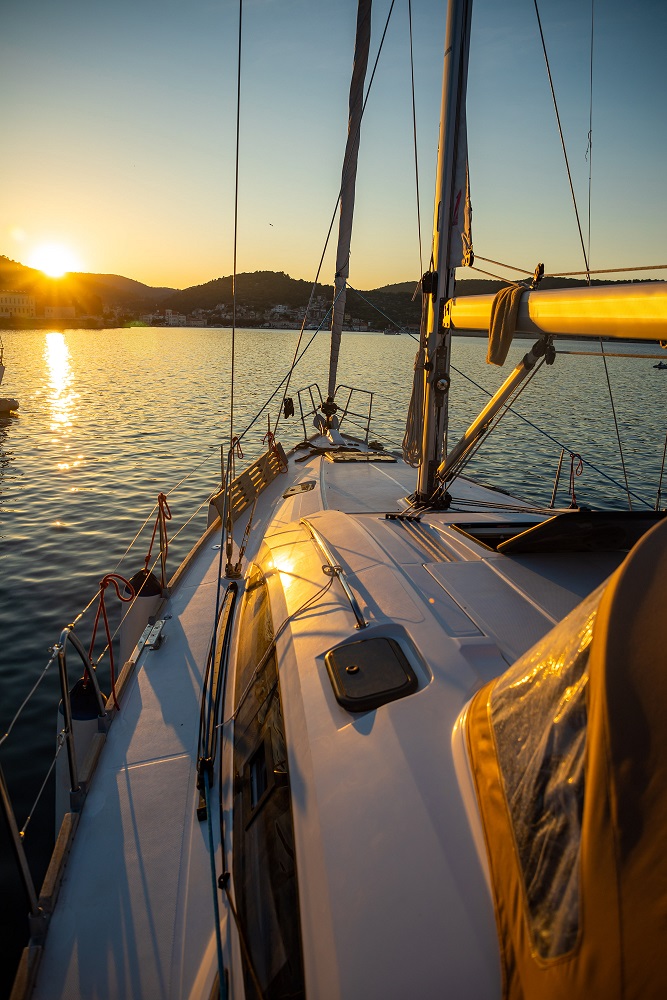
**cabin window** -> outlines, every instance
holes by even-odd
[[[286,744],[269,598],[265,579],[259,567],[252,565],[248,572],[241,614],[235,690],[234,759],[235,787],[233,817],[234,828],[233,865],[234,887],[241,930],[248,955],[244,960],[245,996],[251,1000],[304,996],[304,985],[293,826]]]
[[[595,616],[602,589],[597,590],[564,621],[499,679],[491,694],[491,719],[499,767],[523,883],[528,917],[534,951],[543,959],[564,955],[576,945],[579,927],[579,858],[584,799],[584,764],[587,716],[586,696],[589,650]]]

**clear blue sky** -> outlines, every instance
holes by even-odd
[[[3,0],[0,40],[0,252],[27,264],[40,243],[62,242],[77,256],[81,270],[120,273],[156,285],[183,287],[231,273],[236,64],[237,4],[211,0]],[[238,270],[281,269],[296,277],[313,278],[336,197],[344,144],[356,0],[245,0]],[[541,259],[550,271],[581,268],[583,264],[531,0],[475,0],[468,100],[474,243],[477,254],[531,268]],[[667,263],[667,134],[666,97],[667,4],[660,0],[596,0],[591,263],[593,267]],[[362,138],[350,281],[360,289],[419,277],[407,31],[407,0],[397,1],[368,107]],[[583,224],[587,226],[590,0],[541,0],[540,6]],[[434,0],[413,0],[424,262],[429,254],[446,5]],[[374,0],[374,54],[390,0]],[[322,276],[332,281],[332,254]]]

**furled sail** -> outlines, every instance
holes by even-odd
[[[334,397],[340,344],[346,302],[346,283],[349,273],[349,259],[355,196],[356,176],[365,80],[370,42],[372,0],[359,0],[353,70],[349,99],[348,134],[342,172],[340,199],[340,213],[332,321],[330,361],[328,385],[328,397]]]
[[[440,133],[437,170],[431,271],[422,280],[424,306],[419,352],[415,364],[415,379],[404,448],[406,460],[419,466],[417,495],[424,498],[431,495],[435,486],[434,475],[442,452],[446,450],[450,332],[442,329],[442,314],[445,302],[453,295],[455,267],[472,263],[471,209],[468,174],[468,160],[465,110],[472,10],[472,0],[453,0],[449,3],[445,45]]]

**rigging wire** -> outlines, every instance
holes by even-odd
[[[237,86],[236,119],[234,210],[233,257],[232,296],[232,326],[231,349],[230,402],[230,444],[234,437],[234,387],[235,365],[235,345],[237,302],[237,261],[238,227],[239,168],[240,124],[241,74],[243,0],[239,0],[238,46],[237,61]]]
[[[602,337],[599,337],[600,348],[612,411],[616,434],[623,474],[624,478],[629,510],[632,510],[632,503],[626,467],[620,434],[620,430],[618,422],[609,373]]]
[[[52,651],[51,655],[45,666],[27,695],[19,707],[11,721],[6,731],[0,739],[0,748],[9,737],[15,725],[26,706],[44,679],[46,674],[52,665],[57,660],[57,655],[56,651]]]
[[[469,451],[464,453],[454,468],[453,473],[446,481],[448,486],[457,478],[458,478],[487,439],[492,430],[496,429],[503,417],[509,412],[513,412],[512,406],[531,382],[544,363],[544,357],[533,368],[524,380],[515,390],[495,416],[491,423],[472,445]]]
[[[414,150],[416,195],[416,200],[417,220],[420,275],[424,273],[423,263],[422,242],[420,210],[419,177],[417,135],[415,90],[414,73],[413,39],[412,26],[412,0],[408,0],[409,45],[410,55],[411,88]]]
[[[633,272],[638,272],[650,270],[667,270],[667,264],[654,265],[593,269],[582,271],[554,272],[545,272],[542,278],[557,277],[569,277],[586,276],[596,274],[607,274]],[[513,265],[487,258],[475,253],[475,260],[479,260],[533,277],[532,276],[534,272]],[[474,270],[480,270],[480,273],[490,274],[489,273],[473,267]],[[499,278],[499,280],[508,281],[504,278]],[[498,277],[496,274],[491,276]]]
[[[590,264],[591,240],[591,215],[592,193],[592,131],[593,109],[593,67],[594,45],[594,24],[595,0],[591,0],[591,18],[590,51],[589,96],[589,125],[586,156],[588,160],[588,189],[587,236],[588,264]],[[590,285],[590,271],[588,274],[588,282]]]
[[[629,272],[634,272],[652,270],[663,270],[667,269],[667,264],[660,264],[658,265],[636,266],[631,267],[611,268],[600,269],[584,271],[558,272],[554,272],[544,275],[544,277],[566,277],[593,274],[607,274]]]
[[[593,111],[593,77],[594,55],[594,30],[595,0],[591,0],[591,11],[589,93],[589,126],[587,151],[588,169],[588,257],[586,261],[588,286],[591,284],[590,269],[591,221],[592,186],[592,133]],[[632,510],[632,504],[626,467],[610,377],[602,337],[600,337],[599,342],[612,411],[623,474],[624,478],[629,509]],[[574,488],[572,484],[573,501],[574,503]]]
[[[589,250],[587,250],[584,240],[562,128],[541,21],[537,0],[533,0],[546,66],[558,127],[573,203],[585,266],[588,285],[591,283],[589,255],[590,245],[590,197],[592,170],[591,166],[592,158],[592,113],[593,67],[594,15],[594,0],[591,4],[590,102],[589,119],[589,203],[588,208],[589,230]],[[632,503],[613,395],[606,358],[604,354],[602,338],[600,338],[600,344],[619,450],[629,508],[632,511]]]
[[[42,783],[20,831],[20,837],[23,839],[45,789],[55,766],[59,755],[65,743],[65,730],[61,730],[57,737],[57,748]]]
[[[546,46],[538,6],[537,0],[533,0],[548,77],[564,157],[570,189],[572,197],[578,230],[587,274],[589,274],[589,262],[583,236],[577,203],[568,159],[553,82]]]
[[[334,227],[347,174],[344,169],[334,208],[308,302],[295,349],[293,364],[288,374],[288,378],[273,429],[274,437],[277,433],[277,429],[284,406],[284,401],[288,391],[292,372],[297,363],[296,359],[305,329],[308,313],[321,272],[331,236]],[[360,130],[386,36],[390,20],[396,0],[392,0],[387,16],[362,107],[357,132]]]
[[[510,412],[529,426],[538,433],[554,444],[560,449],[564,449],[569,455],[573,454],[573,450],[549,433],[519,412],[510,407]],[[624,490],[623,485],[588,460],[584,460],[584,464],[591,468],[594,472],[619,489]],[[469,376],[452,365],[452,369],[489,397],[494,394],[482,386]],[[651,506],[647,500],[631,490],[632,496],[639,502],[649,507]]]
[[[656,497],[655,508],[656,512],[660,510],[660,505],[662,490],[662,485],[665,466],[667,455],[667,434],[666,434],[664,443],[660,473]]]
[[[483,270],[479,268],[474,265],[468,265],[467,269],[477,271],[477,272],[488,276],[509,285],[513,285],[517,284],[517,282],[494,273]]]

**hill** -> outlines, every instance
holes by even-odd
[[[245,307],[258,310],[264,310],[280,304],[290,307],[306,306],[313,286],[310,282],[300,279],[294,279],[283,272],[258,271],[238,274],[236,279],[237,293],[237,302]],[[186,314],[190,313],[195,309],[214,309],[219,305],[230,307],[232,303],[232,275],[214,279],[204,284],[190,287],[166,297],[160,305],[164,308],[170,308]],[[333,295],[333,286],[317,285],[315,295],[325,298],[330,301]]]
[[[152,309],[165,297],[173,294],[175,290],[171,288],[155,288],[122,276],[76,272],[69,273],[61,278],[51,278],[39,270],[28,267],[5,256],[0,256],[0,290],[23,292],[35,296],[38,311],[46,305],[74,305],[78,315],[101,315],[106,308],[120,307],[135,311]]]
[[[22,291],[35,296],[38,317],[47,305],[73,305],[77,317],[97,317],[92,324],[127,322],[150,314],[149,322],[160,324],[166,322],[164,311],[169,310],[194,320],[193,313],[198,313],[198,322],[231,325],[232,276],[225,276],[181,290],[146,285],[136,280],[113,274],[71,273],[59,279],[51,278],[39,271],[0,255],[0,290]],[[311,299],[312,284],[307,280],[293,278],[284,272],[258,271],[237,274],[237,320],[239,324],[297,326],[301,324],[306,304],[312,303],[307,322],[328,324],[327,312],[333,299],[333,285],[318,284]],[[348,288],[345,316],[357,327],[379,329],[391,323],[406,327],[420,325],[421,298],[414,281],[406,281],[359,292]],[[500,288],[500,281],[463,278],[457,282],[457,294],[466,295],[494,292]],[[586,284],[582,279],[544,278],[542,288],[566,287]],[[603,280],[592,284],[607,284]]]

